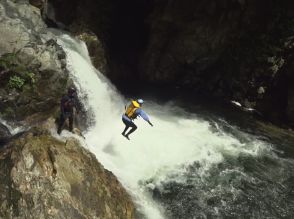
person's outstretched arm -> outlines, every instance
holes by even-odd
[[[150,120],[148,116],[142,109],[138,109],[137,111],[136,109],[136,113],[139,114],[137,115],[141,117],[152,126],[154,125],[150,122]]]
[[[149,121],[151,120],[146,121],[153,127],[153,124]]]

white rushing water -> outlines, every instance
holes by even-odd
[[[6,126],[6,127],[9,131],[11,135],[15,135],[28,129],[28,127],[16,125],[8,122],[5,120],[1,118],[0,119],[0,123]]]
[[[254,155],[258,154],[263,144],[257,141],[250,144],[241,143],[238,139],[221,132],[213,132],[208,122],[199,119],[195,116],[186,114],[171,106],[160,106],[153,103],[146,102],[143,108],[149,114],[154,127],[152,127],[147,123],[141,119],[135,120],[138,127],[137,131],[130,135],[131,141],[129,141],[121,135],[124,125],[121,120],[125,105],[128,101],[117,92],[113,87],[91,64],[85,44],[66,35],[62,35],[59,40],[67,55],[68,67],[71,73],[71,76],[79,90],[79,95],[83,100],[86,107],[92,114],[94,124],[85,134],[87,146],[104,166],[115,174],[132,196],[141,212],[148,218],[153,219],[164,218],[164,213],[161,209],[159,203],[154,203],[145,188],[144,181],[152,178],[154,182],[159,182],[166,179],[169,174],[183,171],[183,166],[197,161],[202,164],[202,169],[209,168],[210,164],[221,162],[225,153],[233,154],[248,153]]]

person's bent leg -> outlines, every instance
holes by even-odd
[[[123,130],[122,135],[125,135],[127,131],[130,126],[126,125],[125,129]]]
[[[131,127],[130,124],[130,120],[127,119],[123,117],[122,120],[125,125],[125,129],[123,130],[122,134],[124,137],[129,127]]]
[[[61,113],[59,120],[57,133],[60,134],[62,130],[63,125],[65,121],[65,119],[63,115]]]
[[[69,115],[68,120],[69,118],[69,131],[72,132],[73,130],[73,115],[71,115],[73,114]]]
[[[132,122],[131,129],[125,136],[129,139],[129,135],[134,132],[137,128],[137,126],[133,123]]]

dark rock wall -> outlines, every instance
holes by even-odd
[[[224,98],[237,100],[247,107],[257,108],[267,118],[274,121],[293,122],[293,116],[285,113],[291,103],[291,94],[287,91],[292,88],[293,83],[285,72],[290,61],[288,58],[292,51],[294,30],[293,2],[289,1],[282,2],[273,0],[269,1],[232,0],[220,1],[176,1],[160,0],[155,2],[155,8],[145,21],[151,26],[148,46],[140,62],[137,77],[156,83],[164,83],[190,89],[200,93]]]
[[[216,73],[209,70],[222,56],[224,52],[236,38],[239,38],[248,28],[258,29],[254,27],[256,22],[262,22],[258,17],[263,17],[263,11],[258,9],[259,5],[236,1],[227,0],[225,1],[165,1],[156,1],[156,7],[147,20],[151,26],[150,35],[150,39],[147,50],[144,57],[145,62],[141,64],[142,67],[140,72],[143,77],[147,76],[150,80],[182,84],[197,84],[197,81],[192,81],[202,77],[208,73],[216,75]]]
[[[111,0],[107,1],[103,0],[68,1],[54,0],[49,0],[49,2],[55,9],[56,20],[63,23],[73,32],[80,32],[77,27],[80,26],[80,29],[88,28],[98,36],[102,43],[105,50],[109,70],[110,74],[107,75],[113,80],[119,81],[120,79],[130,75],[130,72],[138,72],[138,63],[141,61],[139,55],[144,49],[147,44],[148,32],[148,26],[143,22],[149,12],[151,11],[152,5],[150,0],[144,0],[140,1],[132,0],[123,1],[115,0]]]

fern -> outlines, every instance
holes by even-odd
[[[8,84],[10,88],[12,88],[21,89],[23,86],[25,82],[26,81],[22,78],[18,76],[13,76],[11,77],[10,78]]]

